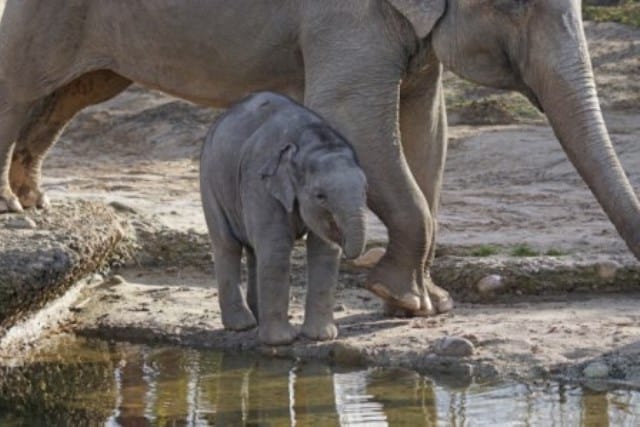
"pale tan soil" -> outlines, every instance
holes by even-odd
[[[583,364],[608,352],[622,352],[604,357],[609,368],[608,381],[621,381],[640,387],[640,300],[634,292],[621,295],[569,294],[544,301],[531,296],[509,297],[504,304],[459,305],[453,314],[429,319],[382,319],[379,301],[362,289],[343,286],[358,278],[343,276],[337,313],[342,333],[338,344],[316,345],[297,344],[293,349],[276,350],[289,354],[409,366],[431,372],[493,376],[497,373],[535,376],[551,372],[580,379]],[[445,253],[488,243],[504,246],[503,254],[508,254],[511,246],[526,243],[538,251],[557,250],[586,259],[607,257],[637,266],[620,238],[566,158],[548,126],[536,119],[525,123],[477,127],[453,125],[442,199],[440,245]],[[198,191],[198,157],[200,142],[215,113],[206,109],[199,109],[160,94],[135,87],[110,102],[86,110],[75,119],[45,162],[45,187],[52,199],[95,199],[130,208],[179,233],[205,233]],[[236,334],[221,331],[213,276],[207,266],[183,268],[176,251],[168,264],[140,269],[130,266],[120,271],[127,283],[88,291],[90,298],[78,312],[77,330],[121,338],[170,340],[187,344],[234,348],[253,347],[255,332]],[[610,134],[635,189],[640,188],[640,30],[613,24],[586,25]],[[476,352],[471,358],[453,359],[429,356],[433,339],[446,335],[466,336],[476,343]],[[291,319],[300,324],[303,291],[301,275],[295,275]],[[385,239],[385,230],[372,216],[370,236],[374,240]],[[625,288],[640,287],[637,277],[632,275]]]

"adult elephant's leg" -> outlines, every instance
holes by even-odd
[[[306,77],[305,104],[316,111],[348,138],[355,148],[368,181],[368,205],[380,218],[388,229],[389,239],[387,250],[382,258],[369,274],[366,285],[372,292],[395,305],[416,313],[427,313],[431,305],[427,295],[422,290],[423,268],[432,234],[430,213],[424,197],[411,173],[400,147],[398,122],[400,81],[402,72],[396,65],[396,59],[375,57],[375,51],[366,57],[349,52],[311,53],[305,55]],[[333,61],[317,61],[316,59],[333,57]],[[346,62],[336,61],[339,57]]]
[[[78,111],[87,106],[107,100],[121,92],[130,85],[131,81],[119,75],[107,70],[100,70],[84,74],[35,103],[29,111],[26,123],[22,127],[15,144],[10,171],[10,184],[13,191],[18,197],[22,206],[26,208],[36,206],[45,208],[48,204],[48,200],[41,188],[41,166],[47,151],[55,142],[67,123]]]
[[[400,112],[400,125],[403,149],[413,175],[426,198],[431,214],[433,232],[425,267],[424,284],[437,312],[449,312],[453,307],[453,301],[448,292],[434,284],[428,272],[435,255],[435,243],[437,232],[437,215],[447,148],[447,129],[446,114],[441,77],[443,68],[437,63],[430,63],[427,67],[407,80],[401,89]]]
[[[22,211],[22,207],[17,196],[13,192],[9,184],[9,171],[10,161],[17,136],[27,117],[28,105],[15,105],[9,99],[0,99],[0,213],[9,212],[18,212]],[[0,97],[4,94],[0,90]]]

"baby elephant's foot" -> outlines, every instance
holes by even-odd
[[[257,326],[256,320],[250,309],[245,305],[243,304],[236,307],[229,308],[222,311],[222,322],[225,329],[236,331],[241,331],[251,329]]]
[[[319,322],[305,321],[302,327],[302,334],[307,337],[313,340],[322,341],[332,340],[338,337],[338,329],[336,325],[331,321],[323,322]]]
[[[259,329],[259,339],[261,343],[269,345],[283,345],[292,343],[298,335],[298,330],[289,323],[288,322],[282,323],[264,324],[261,322]]]

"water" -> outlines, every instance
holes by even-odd
[[[392,369],[340,369],[320,363],[258,358],[252,356],[166,347],[146,346],[90,340],[70,340],[47,352],[37,355],[27,364],[14,367],[0,367],[0,426],[145,426],[149,425],[170,426],[332,426],[336,425],[353,426],[450,426],[640,426],[640,392],[626,391],[593,392],[582,388],[551,383],[538,384],[444,385],[411,371]]]

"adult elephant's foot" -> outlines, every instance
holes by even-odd
[[[10,184],[13,191],[18,198],[23,208],[30,208],[35,207],[45,209],[50,206],[50,201],[40,186],[40,169],[39,164],[35,164],[23,153],[15,153],[10,170]]]
[[[425,279],[425,288],[432,306],[431,311],[425,310],[421,312],[417,312],[405,309],[396,305],[389,301],[385,301],[384,311],[384,315],[388,317],[405,317],[426,316],[434,314],[441,314],[449,312],[453,309],[454,301],[448,292],[440,287],[434,284],[429,275],[426,275]]]
[[[430,303],[422,291],[421,293],[415,282],[413,272],[405,266],[402,268],[396,265],[386,253],[369,274],[365,286],[370,291],[387,302],[399,308],[412,312],[420,312],[424,310],[428,310]]]
[[[440,287],[435,284],[429,275],[425,275],[425,286],[428,294],[432,301],[434,305],[435,310],[439,313],[445,313],[449,312],[453,309],[454,305],[453,299],[447,291]]]
[[[386,251],[384,247],[374,247],[369,249],[360,256],[354,260],[348,261],[356,267],[365,268],[373,268],[381,259],[384,255]]]
[[[48,209],[50,206],[50,201],[47,195],[39,188],[33,188],[23,187],[16,193],[23,208],[30,208],[35,207],[41,209]]]
[[[0,213],[15,212],[22,212],[23,208],[17,196],[8,188],[0,188]]]

